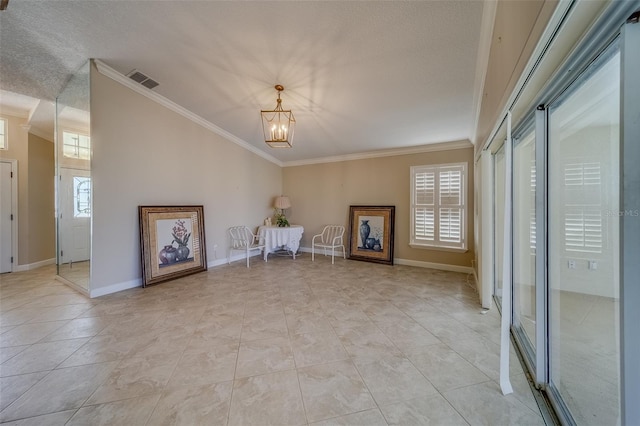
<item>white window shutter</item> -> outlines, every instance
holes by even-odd
[[[415,166],[411,168],[412,201],[411,206],[411,244],[458,249],[465,249],[464,233],[465,217],[465,163],[428,166]]]
[[[439,220],[439,237],[441,242],[448,243],[462,243],[462,218],[463,214],[462,207],[462,182],[463,174],[460,167],[442,169],[439,174],[439,181],[440,185],[439,190],[440,199]]]
[[[423,207],[415,207],[415,239],[418,240],[434,241],[435,237],[435,213],[433,208]]]
[[[433,169],[421,170],[414,173],[414,238],[418,241],[435,241],[435,179],[436,175]]]

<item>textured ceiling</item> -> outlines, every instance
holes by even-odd
[[[476,79],[483,9],[483,1],[107,1],[47,1],[11,0],[8,9],[0,13],[0,89],[51,101],[62,90],[71,73],[90,58],[98,59],[124,75],[136,68],[161,84],[154,91],[283,162],[290,162],[396,148],[404,148],[471,138],[476,115],[476,100],[481,89]],[[275,107],[275,83],[284,85],[283,106],[294,111],[297,123],[293,149],[270,150],[262,139],[259,110]]]

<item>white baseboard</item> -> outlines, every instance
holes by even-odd
[[[89,296],[93,298],[102,296],[133,288],[142,287],[142,278],[128,281],[122,282],[91,290]],[[227,258],[216,259],[207,263],[207,267],[210,268],[222,265],[227,264]],[[231,256],[231,261],[245,260],[245,256],[241,254]],[[251,254],[252,257],[257,256],[261,256],[261,253]]]
[[[412,266],[433,269],[448,271],[466,273],[474,273],[473,267],[436,263],[403,259],[395,258],[393,263],[400,265]]]
[[[22,272],[32,270],[44,266],[55,264],[55,258],[50,258],[52,259],[48,259],[41,261],[29,264],[23,265],[17,265],[13,270],[13,272]]]
[[[118,283],[95,289],[90,290],[90,297],[93,298],[98,297],[117,292],[133,288],[142,287],[142,278]]]

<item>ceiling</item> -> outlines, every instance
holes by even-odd
[[[483,39],[492,32],[483,16],[484,1],[161,1],[144,0],[54,1],[11,0],[6,11],[0,12],[0,103],[12,109],[10,91],[45,101],[53,101],[71,75],[90,58],[96,58],[118,72],[126,75],[135,68],[161,84],[152,90],[284,164],[334,158],[389,149],[413,149],[435,143],[473,139],[486,58],[480,48]],[[263,141],[259,110],[276,107],[275,83],[286,87],[282,95],[284,109],[292,109],[297,121],[292,149],[271,149]]]

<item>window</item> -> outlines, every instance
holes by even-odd
[[[565,251],[588,253],[602,253],[604,241],[604,233],[602,213],[603,209],[602,179],[601,175],[603,168],[601,162],[594,158],[575,158],[569,157],[564,165],[564,197],[565,203],[564,226],[564,235]]]
[[[411,246],[419,246],[466,250],[466,244],[464,227],[466,218],[465,203],[466,171],[466,163],[458,163],[433,166],[417,166],[411,167],[411,183],[412,187],[411,204]]]
[[[89,136],[77,133],[63,131],[63,153],[64,157],[86,160],[90,160],[90,140]]]
[[[87,217],[91,217],[91,179],[88,177],[74,176],[73,180],[74,198],[74,218]]]
[[[7,136],[7,121],[4,119],[0,119],[0,150],[4,150],[8,149]]]

